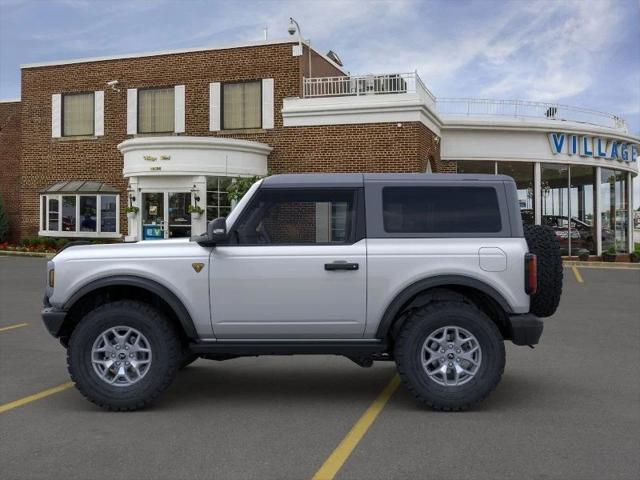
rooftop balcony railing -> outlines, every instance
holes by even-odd
[[[352,76],[318,77],[304,78],[304,98],[320,97],[353,96],[388,94],[419,93],[424,93],[435,105],[435,98],[426,87],[416,72],[409,73],[375,74]]]
[[[501,116],[521,118],[579,122],[621,130],[627,132],[627,126],[625,120],[615,115],[594,110],[553,103],[548,103],[518,100],[501,100],[458,98],[438,98],[436,102],[438,113],[444,115],[467,116]]]
[[[499,100],[464,98],[436,98],[427,88],[416,72],[408,73],[376,74],[349,76],[319,77],[304,78],[303,98],[360,96],[409,93],[418,94],[427,106],[442,115],[477,117],[488,116],[498,116],[515,118],[578,122],[620,130],[627,133],[628,129],[625,120],[615,115],[594,110],[559,104],[518,100]]]

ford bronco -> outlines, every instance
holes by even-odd
[[[531,346],[538,343],[544,326],[541,318],[554,314],[561,296],[562,270],[558,241],[550,227],[523,226],[515,182],[509,177],[497,175],[398,174],[307,174],[270,176],[255,183],[227,217],[210,221],[206,234],[194,238],[105,245],[72,245],[48,261],[42,317],[47,328],[66,347],[69,373],[79,391],[95,404],[110,410],[134,410],[148,405],[167,388],[178,371],[196,359],[226,360],[244,356],[310,354],[340,354],[367,368],[375,361],[394,361],[404,384],[417,400],[437,410],[465,410],[483,399],[499,384],[505,365],[505,341]]]

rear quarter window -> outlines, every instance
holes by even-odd
[[[433,234],[444,233],[496,233],[502,230],[501,214],[496,189],[489,186],[416,186],[408,187],[384,187],[382,191],[383,221],[385,233]]]

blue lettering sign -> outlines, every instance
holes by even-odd
[[[612,159],[619,159],[618,144],[619,143],[615,140],[611,140],[611,150],[608,156]]]
[[[580,155],[583,156],[593,156],[593,149],[592,151],[593,146],[591,140],[591,138],[587,136],[583,136],[582,138],[581,136],[581,144]]]
[[[637,160],[638,152],[638,148],[636,144],[632,144],[631,147],[631,162],[636,162]]]
[[[602,138],[597,138],[596,141],[596,155],[594,156],[601,157],[606,157],[607,152],[606,151],[606,143],[604,139]]]
[[[621,144],[620,150],[621,154],[620,156],[621,156],[622,161],[628,162],[629,161],[628,148],[628,144]]]
[[[562,152],[566,135],[563,133],[551,133],[549,136],[550,142],[552,149],[552,154],[558,154]]]
[[[577,155],[578,153],[578,136],[576,135],[571,135],[570,138],[571,140],[569,146],[569,155]]]

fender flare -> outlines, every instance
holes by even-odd
[[[92,281],[82,286],[75,291],[64,304],[63,309],[68,311],[80,300],[88,294],[101,288],[116,286],[128,286],[141,288],[157,295],[165,301],[175,314],[186,336],[191,339],[197,339],[198,336],[192,320],[191,316],[181,300],[168,288],[153,280],[143,277],[132,275],[116,275],[100,278]]]
[[[381,319],[376,332],[376,338],[382,339],[386,338],[395,318],[400,311],[412,298],[424,291],[430,289],[437,287],[442,287],[450,285],[468,287],[473,288],[485,294],[494,300],[507,314],[512,313],[512,309],[504,297],[494,288],[481,281],[474,278],[462,275],[440,275],[419,280],[403,289],[388,305]]]

